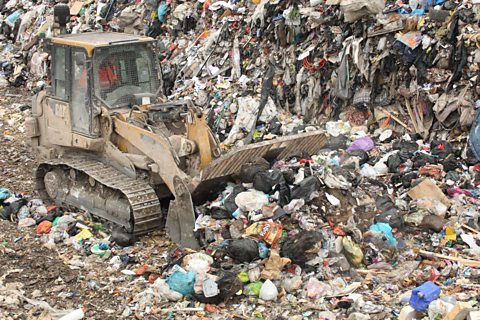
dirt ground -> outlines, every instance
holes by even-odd
[[[32,171],[34,167],[34,160],[29,150],[28,140],[26,139],[24,121],[26,116],[29,114],[31,105],[31,93],[24,89],[9,89],[0,93],[0,159],[0,187],[4,187],[17,192],[23,192],[31,194],[34,188]]]
[[[16,224],[0,219],[0,265],[4,285],[21,289],[26,297],[46,301],[52,308],[61,309],[75,309],[83,305],[91,315],[101,315],[105,319],[116,319],[116,316],[108,317],[108,313],[114,314],[119,309],[118,300],[119,294],[105,290],[93,290],[88,287],[88,281],[93,280],[100,284],[105,281],[103,273],[89,274],[82,270],[72,270],[66,262],[73,258],[66,248],[59,247],[52,251],[44,247],[40,237],[36,235],[33,229],[25,230],[18,230]],[[0,127],[1,131],[0,166],[0,186],[16,192],[34,195],[33,170],[35,162],[29,150],[28,142],[25,134],[24,119],[30,113],[31,95],[27,90],[11,90],[4,91],[0,99]],[[42,317],[42,309],[34,308],[29,310],[12,306],[12,310],[5,310],[4,317],[15,319],[36,319]]]

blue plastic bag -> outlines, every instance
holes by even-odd
[[[11,197],[12,195],[12,194],[8,189],[4,188],[0,188],[0,202],[2,202]]]
[[[185,272],[175,271],[166,281],[169,286],[171,290],[178,292],[185,296],[193,294],[194,290],[195,278],[195,273],[191,272]]]
[[[413,10],[410,14],[412,16],[416,15],[423,16],[425,15],[425,10],[423,9],[415,9],[417,10]]]
[[[433,282],[429,281],[418,287],[412,290],[412,294],[410,300],[410,305],[417,311],[423,312],[427,310],[430,303],[438,298],[441,292],[441,288],[436,285]]]
[[[7,22],[10,26],[13,26],[18,18],[22,15],[23,11],[21,10],[17,10],[11,14],[6,18]]]
[[[270,250],[269,249],[266,244],[262,241],[259,241],[258,243],[259,255],[261,259],[267,258],[269,255]]]
[[[158,19],[161,23],[163,23],[165,22],[165,18],[168,11],[168,5],[164,4],[160,4],[157,11]]]
[[[387,239],[387,245],[392,247],[396,247],[397,245],[397,241],[393,235],[391,226],[389,224],[380,222],[373,225],[369,228],[370,231],[379,232],[383,232]]]

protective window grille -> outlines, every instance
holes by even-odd
[[[66,72],[67,74],[66,65],[66,58],[67,56],[65,47],[55,47],[54,66],[54,92],[55,96],[61,99],[67,99],[67,89]]]
[[[95,95],[101,98],[111,107],[124,106],[131,104],[136,104],[135,94],[147,93],[154,94],[156,93],[160,83],[155,66],[154,58],[146,46],[133,46],[119,46],[97,49],[95,53],[93,68],[94,86]]]

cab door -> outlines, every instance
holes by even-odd
[[[45,114],[47,135],[50,143],[56,145],[70,146],[72,141],[72,136],[71,132],[72,128],[69,104],[70,96],[69,75],[70,50],[67,46],[56,45],[51,48],[52,64],[50,79],[52,87],[51,93],[47,99]]]

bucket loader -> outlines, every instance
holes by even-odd
[[[27,119],[26,126],[31,145],[38,162],[35,172],[36,188],[41,196],[60,205],[82,209],[99,218],[119,226],[127,232],[142,235],[162,227],[162,211],[168,212],[166,219],[167,232],[173,241],[185,247],[198,248],[198,243],[194,235],[195,221],[194,201],[192,195],[205,193],[220,181],[238,173],[242,164],[256,157],[263,157],[267,159],[281,158],[301,152],[311,154],[320,150],[326,137],[319,131],[303,133],[244,146],[222,154],[217,140],[207,124],[204,114],[188,101],[159,102],[162,85],[162,74],[152,46],[153,39],[126,34],[102,32],[62,35],[49,39],[47,45],[51,58],[50,75],[51,85],[33,97],[32,116]]]

